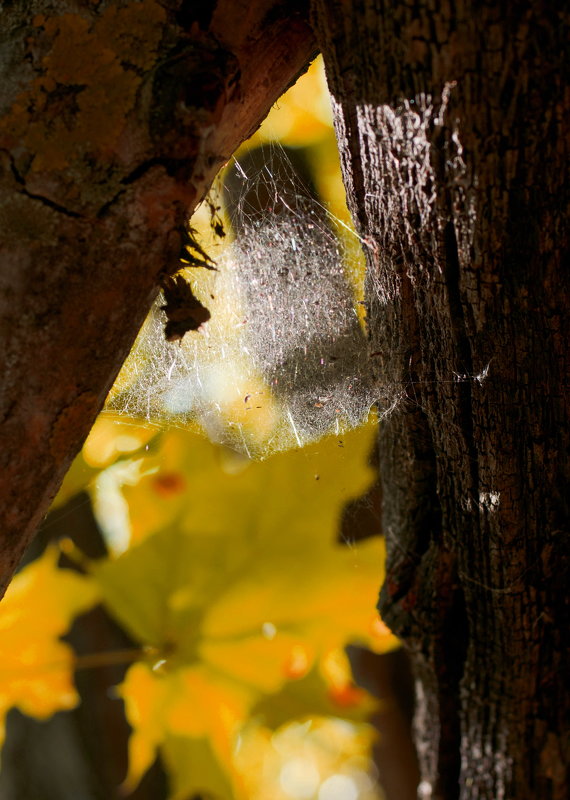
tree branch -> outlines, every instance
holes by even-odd
[[[206,193],[218,170],[265,116],[272,104],[315,55],[315,43],[301,2],[292,11],[275,0],[212,0],[196,9],[188,2],[110,2],[101,7],[80,2],[57,5],[38,0],[31,5],[11,4],[3,13],[0,61],[0,338],[4,360],[0,399],[0,589],[5,586],[89,430],[156,295],[159,279],[177,268],[182,233],[189,214]]]

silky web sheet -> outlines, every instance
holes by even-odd
[[[223,205],[230,243],[206,248],[216,261],[217,271],[195,268],[185,271],[197,298],[211,310],[211,319],[197,331],[189,331],[180,342],[168,343],[164,335],[165,315],[158,299],[110,396],[107,409],[161,425],[198,425],[213,439],[254,457],[265,457],[274,451],[303,445],[333,431],[338,434],[365,421],[376,398],[370,375],[369,349],[350,268],[356,251],[349,252],[336,233],[339,223],[328,214],[281,149],[272,147],[234,164],[214,201]]]

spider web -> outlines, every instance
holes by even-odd
[[[354,282],[350,277],[354,259],[337,234],[338,223],[316,199],[307,169],[297,151],[291,150],[291,157],[274,144],[249,153],[230,167],[212,202],[222,207],[231,241],[227,246],[206,246],[218,265],[216,273],[201,269],[186,270],[195,294],[211,311],[211,319],[196,332],[188,332],[180,343],[168,343],[164,336],[163,298],[158,299],[109,398],[107,410],[164,425],[200,426],[210,438],[257,458],[285,448],[301,446],[333,431],[337,434],[365,422],[377,395],[370,376],[369,348],[359,313]]]

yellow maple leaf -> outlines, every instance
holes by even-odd
[[[239,726],[252,704],[252,692],[198,666],[169,669],[159,662],[158,669],[143,663],[137,663],[130,668],[119,691],[125,702],[127,719],[134,730],[129,742],[129,771],[123,786],[126,791],[132,791],[153,762],[159,745],[171,754],[175,743],[190,739],[186,744],[184,759],[188,759],[196,740],[206,740],[216,760],[204,775],[204,764],[201,770],[190,770],[184,779],[184,798],[192,790],[192,795],[201,790],[212,788],[212,780],[219,782],[219,764],[232,765],[232,745]],[[241,787],[237,771],[230,770],[229,779],[234,799],[241,796]],[[175,769],[180,772],[180,766],[176,758]],[[173,797],[177,797],[180,792],[174,791]]]
[[[91,579],[57,567],[58,548],[51,544],[41,557],[23,569],[13,580],[0,604],[0,640],[2,644],[0,659],[0,746],[4,739],[5,715],[10,708],[16,707],[29,716],[45,719],[57,711],[73,708],[79,700],[72,681],[73,663],[73,651],[58,638],[68,630],[74,617],[90,608],[97,600],[97,590]]]
[[[99,416],[92,428],[80,452],[74,460],[52,504],[51,509],[59,508],[81,491],[89,489],[101,471],[117,461],[131,455],[134,451],[141,450],[157,433],[156,429],[142,423],[127,419],[120,419],[108,412]]]
[[[353,640],[387,650],[397,643],[388,631],[374,638],[375,604],[382,577],[383,543],[379,536],[348,547],[337,542],[338,519],[345,503],[366,490],[374,475],[367,462],[374,435],[373,426],[307,448],[278,455],[263,463],[237,462],[223,449],[194,434],[177,430],[162,435],[159,449],[142,464],[139,481],[122,486],[137,543],[118,558],[93,563],[90,570],[98,582],[106,609],[144,646],[153,647],[159,669],[141,663],[132,667],[121,689],[133,729],[127,787],[133,789],[160,749],[185,792],[192,777],[181,762],[184,740],[192,752],[208,745],[211,766],[202,778],[208,785],[192,785],[194,790],[212,790],[217,761],[219,782],[232,787],[229,797],[239,797],[231,756],[236,732],[253,706],[283,690],[290,681],[311,677],[314,693],[330,691],[329,701],[315,704],[323,708],[351,709],[363,699],[352,687],[337,650]],[[321,664],[320,677],[313,671]]]

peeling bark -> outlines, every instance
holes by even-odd
[[[351,209],[367,248],[369,327],[384,404],[396,406],[381,425],[380,448],[384,530],[388,546],[387,579],[379,602],[384,619],[409,644],[421,682],[424,713],[418,723],[425,786],[437,798],[471,800],[561,800],[568,796],[568,657],[568,459],[570,432],[568,408],[568,207],[567,86],[562,68],[568,28],[561,4],[541,2],[497,4],[316,0],[313,13],[333,98],[343,172]]]
[[[177,270],[183,224],[207,190],[217,171],[265,116],[273,102],[307,65],[316,48],[311,29],[306,23],[303,2],[284,6],[275,0],[223,0],[199,3],[170,0],[115,0],[97,3],[34,0],[26,3],[3,3],[0,39],[0,332],[3,362],[0,396],[0,588],[5,586],[90,427],[156,295],[160,278]]]

